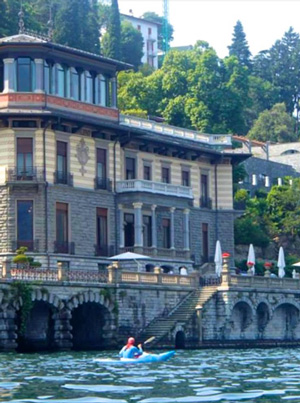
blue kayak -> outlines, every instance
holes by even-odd
[[[131,359],[127,358],[121,358],[120,360],[112,359],[108,359],[96,358],[92,360],[100,364],[136,364],[145,363],[162,362],[166,361],[173,357],[175,355],[175,351],[170,351],[168,352],[159,354],[143,353],[140,357]]]

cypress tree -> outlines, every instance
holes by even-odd
[[[237,22],[234,28],[232,43],[229,47],[228,45],[229,53],[231,57],[232,55],[236,56],[241,64],[246,67],[251,68],[251,61],[250,59],[251,55],[245,33],[244,32],[243,27],[240,21],[237,21]]]
[[[106,45],[103,51],[104,55],[111,58],[119,60],[121,59],[121,29],[120,16],[118,4],[118,0],[112,0],[110,17],[107,28],[107,36]]]

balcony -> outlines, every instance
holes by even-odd
[[[75,254],[75,243],[73,242],[62,242],[54,241],[54,253],[70,254],[73,255]]]
[[[95,189],[105,190],[110,191],[112,191],[112,182],[111,180],[106,178],[102,178],[96,177],[94,181],[95,183]]]
[[[21,247],[27,247],[27,251],[30,252],[35,252],[35,253],[39,252],[39,240],[26,240],[28,241],[20,240],[16,240],[12,242],[11,246],[11,250],[14,252]]]
[[[115,255],[115,249],[114,245],[106,245],[102,246],[98,245],[94,245],[95,251],[95,256],[104,257],[110,257]]]
[[[53,95],[40,93],[26,93],[16,92],[14,93],[4,93],[0,94],[0,107],[6,110],[6,108],[19,110],[30,105],[30,108],[36,110],[45,109],[45,105],[52,110],[56,110],[68,113],[70,111],[77,114],[84,115],[96,118],[106,119],[106,120],[118,122],[119,114],[118,108],[97,105]],[[44,112],[49,114],[49,111]]]
[[[181,138],[191,140],[205,144],[209,146],[231,146],[231,136],[227,134],[215,134],[199,133],[199,132],[168,125],[149,120],[144,119],[125,115],[120,115],[120,124],[126,126],[138,128],[154,132],[162,135],[171,136],[177,138]]]
[[[54,176],[54,183],[57,184],[61,184],[71,186],[73,186],[73,175],[67,172],[59,171],[55,171]]]
[[[31,167],[26,167],[23,169],[18,168],[20,167],[15,167],[11,168],[6,169],[6,182],[8,183],[25,185],[26,184],[33,185],[31,184],[41,183],[44,181],[43,172],[43,168]]]
[[[200,207],[203,208],[212,209],[212,199],[207,197],[201,197],[200,200]]]
[[[134,179],[132,180],[126,180],[118,182],[116,188],[117,193],[138,192],[146,192],[156,194],[161,194],[167,196],[173,196],[191,199],[193,199],[193,192],[191,187],[182,186],[165,183],[149,181],[145,180]]]
[[[121,248],[120,249],[119,253],[131,252],[144,254],[142,255],[158,258],[168,258],[172,259],[176,258],[179,259],[188,260],[191,258],[191,254],[189,250],[177,249],[160,248],[148,247],[139,247],[135,248],[134,246],[128,247],[130,246],[126,246]]]

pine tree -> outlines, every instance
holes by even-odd
[[[95,53],[100,53],[100,41],[99,27],[97,19],[97,14],[95,11],[96,4],[93,0],[92,5],[90,0],[69,0],[64,2],[58,12],[55,21],[54,40],[59,43],[72,47]]]
[[[120,16],[118,4],[118,0],[112,0],[111,11],[109,20],[107,28],[107,33],[106,37],[105,46],[103,46],[103,52],[105,56],[118,60],[122,59],[121,58],[121,29]]]
[[[228,45],[229,52],[229,55],[232,56],[232,55],[236,56],[241,64],[246,67],[251,68],[251,53],[249,50],[248,42],[247,42],[245,33],[244,32],[243,27],[240,21],[237,21],[237,22],[234,28],[232,43],[229,47]]]

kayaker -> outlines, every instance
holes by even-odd
[[[140,343],[137,348],[135,345],[135,340],[133,337],[129,337],[127,343],[121,350],[119,353],[120,358],[137,358],[143,354],[142,346]]]

